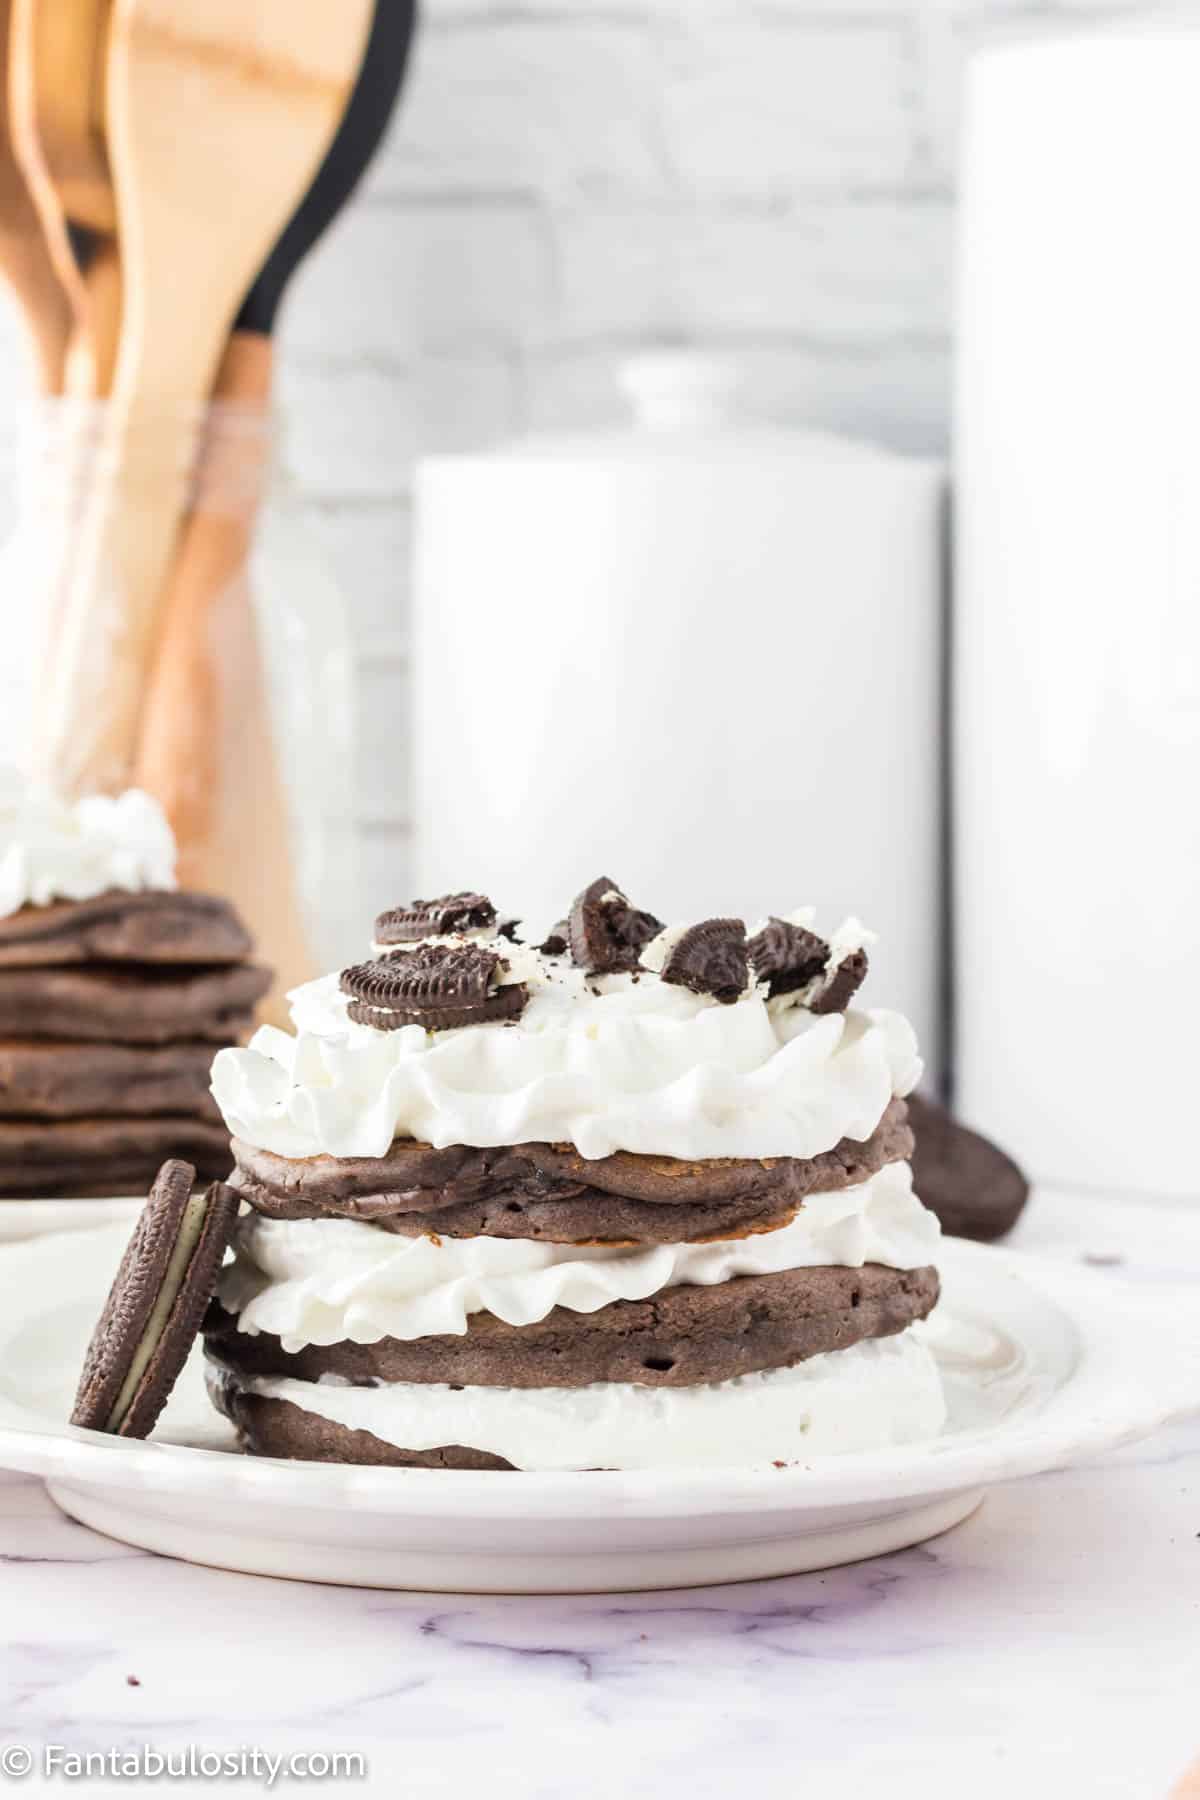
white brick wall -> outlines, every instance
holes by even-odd
[[[961,68],[969,47],[999,33],[1040,31],[1095,18],[1163,10],[1135,0],[424,0],[424,26],[398,122],[363,192],[298,281],[283,327],[281,389],[287,460],[314,546],[339,577],[350,608],[365,701],[359,794],[368,907],[406,892],[407,747],[404,734],[410,477],[415,459],[426,449],[479,445],[529,426],[604,422],[619,414],[612,369],[633,344],[662,337],[735,349],[778,414],[858,431],[904,448],[944,447],[949,343],[948,274]],[[21,379],[15,334],[0,316],[0,412],[9,413]]]

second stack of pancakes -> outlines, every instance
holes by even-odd
[[[214,1088],[234,1136],[235,1186],[249,1205],[205,1329],[214,1397],[253,1450],[267,1455],[450,1468],[582,1468],[763,1462],[931,1437],[945,1419],[940,1376],[916,1325],[937,1302],[936,1222],[912,1192],[904,1098],[921,1071],[910,1029],[893,1014],[847,1012],[868,963],[859,933],[819,938],[800,914],[748,933],[739,919],[666,929],[603,879],[581,893],[561,926],[533,947],[476,893],[401,908],[377,922],[376,959],[294,993],[295,1037],[269,1028],[214,1064]]]
[[[21,792],[1,823],[0,904],[0,1196],[31,1198],[121,1196],[142,1192],[165,1157],[185,1157],[204,1179],[221,1178],[230,1168],[229,1137],[208,1089],[215,1052],[250,1035],[255,1006],[270,984],[269,972],[250,961],[252,941],[230,905],[219,897],[173,889],[174,846],[160,812],[143,794],[82,803],[74,808]]]

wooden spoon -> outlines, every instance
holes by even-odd
[[[14,144],[56,272],[67,295],[73,317],[72,341],[66,368],[67,390],[89,399],[107,394],[111,382],[118,338],[120,298],[114,203],[100,116],[104,41],[110,0],[11,0],[9,93]]]
[[[142,721],[137,781],[162,801],[180,845],[180,879],[228,894],[259,938],[278,976],[266,1013],[285,1023],[282,995],[313,973],[288,854],[287,810],[270,723],[270,709],[246,573],[263,470],[254,461],[265,454],[272,370],[272,333],[286,287],[299,264],[345,205],[383,136],[404,76],[414,20],[414,0],[375,0],[370,34],[355,89],[326,159],[247,297],[217,376],[213,399],[233,414],[232,428],[223,432],[219,416],[200,466],[197,503],[186,520],[164,606],[161,636]]]
[[[108,46],[105,113],[124,277],[124,313],[110,405],[49,685],[39,704],[38,764],[45,776],[66,793],[118,789],[127,784],[135,759],[140,712],[156,639],[158,605],[183,508],[199,419],[238,306],[328,150],[361,59],[369,17],[369,0],[346,0],[299,8],[294,0],[114,0]]]
[[[15,151],[8,99],[9,77],[10,0],[0,0],[0,272],[7,281],[17,300],[35,354],[42,391],[52,395],[61,392],[72,319],[69,303],[43,237],[40,220]]]
[[[57,647],[74,554],[74,529],[86,493],[96,429],[93,403],[106,395],[111,384],[120,324],[120,270],[115,231],[115,205],[102,129],[102,74],[110,0],[11,0],[9,89],[14,143],[51,259],[69,304],[72,324],[62,383],[69,402],[56,417],[50,468],[56,485],[57,530],[43,532],[41,589],[35,693],[44,692]]]

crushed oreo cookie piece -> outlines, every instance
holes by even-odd
[[[829,944],[814,932],[773,916],[748,942],[749,959],[757,980],[768,982],[768,997],[773,998],[797,991],[822,974],[827,966],[831,952]]]
[[[414,1024],[433,1030],[514,1019],[523,1011],[529,992],[522,982],[499,986],[499,975],[509,967],[498,953],[476,944],[458,945],[422,945],[405,954],[354,966],[341,972],[340,989],[350,997],[349,1018],[384,1031]]]
[[[661,978],[666,984],[683,986],[695,994],[712,996],[723,1004],[732,1004],[745,994],[749,978],[749,963],[744,921],[731,918],[714,918],[690,927],[672,948],[661,971]]]
[[[430,900],[416,900],[406,907],[392,909],[380,915],[375,924],[376,942],[387,946],[415,943],[432,936],[445,936],[492,928],[496,922],[496,910],[488,898],[482,894],[466,891]]]
[[[543,956],[561,956],[568,952],[569,945],[569,931],[568,922],[564,919],[555,925],[545,939],[537,948]]]
[[[868,957],[865,949],[859,948],[848,954],[837,967],[828,985],[809,1002],[809,1010],[820,1015],[843,1012],[861,986],[868,972]]]
[[[640,950],[664,928],[652,914],[635,909],[611,880],[601,878],[595,881],[575,899],[567,921],[567,940],[574,963],[592,975],[636,971]]]

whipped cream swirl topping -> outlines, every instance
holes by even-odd
[[[174,890],[176,849],[173,833],[159,804],[143,791],[132,789],[115,798],[94,795],[71,803],[30,782],[11,768],[0,767],[0,916],[6,916],[26,905],[45,905],[57,900],[86,900],[110,891]]]
[[[467,1332],[469,1315],[485,1311],[516,1327],[545,1319],[556,1306],[588,1314],[616,1301],[639,1301],[677,1285],[713,1286],[734,1278],[816,1266],[862,1267],[867,1261],[895,1268],[918,1268],[933,1261],[939,1236],[938,1222],[913,1193],[908,1165],[894,1163],[854,1188],[811,1196],[785,1226],[737,1238],[668,1245],[597,1246],[518,1239],[405,1237],[364,1229],[358,1221],[338,1219],[282,1221],[251,1214],[240,1222],[235,1239],[236,1259],[222,1273],[218,1291],[224,1309],[238,1316],[241,1331],[279,1336],[286,1351],[347,1341],[361,1343]]]
[[[505,961],[501,982],[521,982],[529,993],[519,1017],[438,1031],[411,1023],[386,1031],[352,1020],[336,974],[299,987],[290,996],[294,1034],[265,1026],[245,1048],[221,1051],[213,1066],[212,1089],[231,1132],[250,1145],[290,1158],[384,1156],[396,1138],[483,1148],[538,1142],[570,1144],[589,1160],[623,1151],[683,1159],[813,1157],[847,1137],[862,1142],[875,1130],[890,1100],[915,1088],[922,1069],[913,1032],[903,1017],[883,1009],[816,1014],[806,1008],[807,992],[769,999],[765,984],[752,978],[732,1004],[664,979],[655,967],[678,933],[665,944],[647,943],[634,967],[617,973],[588,973],[571,959],[497,937],[488,942]],[[829,973],[869,936],[852,920],[833,939]],[[425,943],[466,942],[438,936]]]

